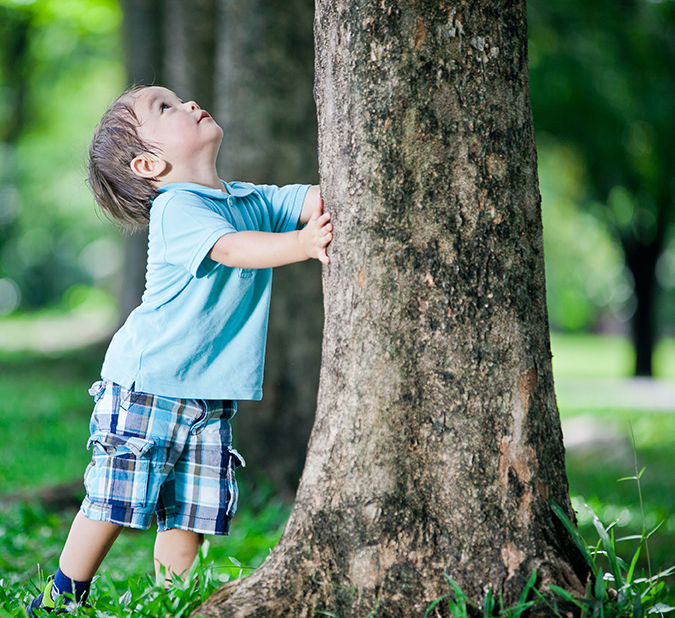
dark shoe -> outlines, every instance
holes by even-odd
[[[36,618],[35,610],[41,609],[49,613],[55,612],[56,615],[68,613],[66,609],[61,608],[57,610],[55,602],[51,599],[51,593],[53,585],[53,580],[50,579],[42,592],[32,600],[27,609],[27,613],[30,618]]]

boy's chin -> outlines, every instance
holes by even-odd
[[[217,137],[217,145],[220,146],[221,141],[222,143],[224,133],[222,128],[217,124],[216,124],[214,120],[214,128],[218,130],[216,131]]]

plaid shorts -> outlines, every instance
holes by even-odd
[[[87,448],[92,450],[92,461],[87,468],[84,478],[87,495],[81,508],[87,518],[135,528],[148,529],[155,512],[159,531],[175,528],[207,534],[228,534],[230,521],[237,508],[238,494],[234,470],[245,461],[231,446],[232,439],[230,421],[236,411],[236,403],[232,401],[180,399],[157,396],[128,390],[108,380],[94,383],[90,391],[96,402],[90,425],[91,435]]]

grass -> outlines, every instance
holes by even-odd
[[[13,437],[4,442],[0,454],[0,617],[21,616],[24,598],[34,595],[43,574],[52,574],[58,566],[58,557],[75,513],[75,508],[57,513],[47,512],[34,498],[39,489],[80,479],[91,455],[84,449],[88,436],[88,422],[92,407],[92,399],[86,391],[97,378],[104,350],[91,349],[80,353],[71,352],[52,358],[30,353],[0,354],[0,435]],[[291,507],[274,496],[271,487],[242,478],[240,482],[242,501],[229,537],[210,537],[207,571],[212,583],[211,592],[231,578],[243,576],[261,564],[279,539]],[[97,608],[106,607],[111,616],[128,615],[113,602],[133,589],[133,598],[143,594],[148,607],[161,608],[163,603],[176,603],[189,597],[194,605],[199,597],[176,589],[162,597],[147,574],[154,569],[152,559],[155,532],[125,529],[104,561],[101,571],[105,575],[96,582]],[[19,495],[27,499],[16,500]]]
[[[598,539],[592,519],[584,505],[588,505],[607,526],[616,520],[617,538],[639,535],[642,529],[641,508],[638,494],[633,484],[618,480],[634,475],[634,454],[631,442],[631,430],[635,438],[635,447],[639,465],[646,468],[641,480],[647,529],[663,524],[650,540],[653,568],[665,568],[675,563],[675,478],[671,471],[675,468],[675,400],[671,412],[650,410],[647,401],[643,409],[622,407],[618,405],[602,407],[565,406],[564,392],[559,394],[560,411],[564,430],[579,422],[588,434],[596,434],[596,440],[567,449],[566,464],[573,504],[578,515],[578,526],[584,537],[594,544]],[[579,379],[595,379],[603,381],[612,388],[612,380],[629,377],[634,360],[632,349],[625,338],[584,335],[552,335],[552,342],[555,382],[579,389]],[[675,379],[675,340],[665,340],[659,344],[655,358],[655,373],[663,380]],[[632,555],[638,543],[633,539],[619,543],[619,551]],[[646,557],[642,555],[639,568],[646,568]],[[607,392],[607,401],[613,400],[612,392]]]
[[[48,513],[30,501],[1,502],[3,496],[22,494],[29,496],[41,488],[80,479],[90,457],[85,448],[92,402],[86,391],[97,378],[104,350],[90,349],[54,357],[25,353],[0,352],[0,435],[12,435],[0,451],[0,595],[9,595],[4,605],[0,597],[0,617],[12,616],[8,607],[17,605],[39,580],[38,564],[45,573],[53,572],[74,512]],[[634,484],[617,480],[634,475],[633,452],[629,437],[632,426],[639,465],[646,468],[641,480],[647,530],[663,523],[658,532],[649,539],[653,571],[673,565],[675,551],[675,464],[675,414],[619,407],[566,407],[561,396],[561,414],[564,425],[583,421],[602,429],[604,440],[568,449],[567,464],[570,487],[582,535],[592,544],[599,540],[597,528],[583,504],[588,504],[606,527],[612,525],[617,538],[640,535],[642,528],[641,506]],[[202,569],[214,587],[233,577],[243,576],[261,563],[280,536],[291,506],[276,500],[270,487],[256,487],[242,476],[242,504],[229,536],[213,538]],[[149,604],[178,603],[189,593],[176,589],[164,598],[146,574],[152,570],[153,532],[124,531],[105,561],[96,588],[102,605],[110,604],[110,615],[130,609],[115,602],[143,594]],[[562,383],[580,378],[614,379],[629,376],[632,363],[631,347],[622,338],[554,335],[552,340],[556,380]],[[661,343],[654,362],[659,376],[668,379],[675,378],[675,341]],[[634,556],[638,540],[616,541],[617,554]],[[637,569],[647,568],[643,550]]]
[[[105,560],[92,592],[91,604],[102,616],[136,616],[187,615],[225,582],[244,576],[260,565],[279,539],[289,512],[288,505],[275,500],[268,490],[254,489],[248,493],[250,501],[238,514],[230,537],[209,537],[207,555],[202,556],[194,571],[202,580],[197,590],[185,585],[175,585],[167,593],[148,574],[152,569],[153,532],[124,530]],[[1,510],[0,545],[0,617],[23,617],[22,608],[44,585],[45,577],[56,570],[58,557],[68,531],[74,512],[56,514],[47,512],[35,505],[16,503]],[[82,610],[81,615],[95,615],[89,610]],[[135,604],[144,608],[142,613]]]

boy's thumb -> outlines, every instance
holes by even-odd
[[[323,212],[323,208],[324,204],[323,199],[321,196],[317,202],[314,212],[314,217],[312,218],[319,218]]]

